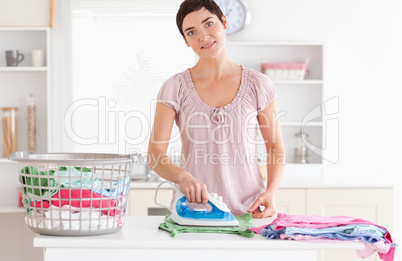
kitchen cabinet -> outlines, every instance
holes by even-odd
[[[301,189],[283,188],[285,189],[280,189],[278,190],[276,203],[277,212],[282,213],[292,214],[295,215],[299,215],[303,213],[306,213],[306,193],[305,189]]]
[[[236,63],[261,72],[261,63],[302,63],[309,59],[309,76],[306,80],[282,81],[274,81],[278,110],[278,118],[280,122],[285,148],[287,161],[286,176],[322,177],[322,152],[324,137],[323,133],[325,118],[323,114],[323,91],[324,87],[323,72],[323,45],[318,43],[281,43],[259,42],[232,42],[228,41],[226,49],[229,57]],[[308,148],[308,164],[297,164],[295,150],[299,145],[299,139],[295,135],[301,130],[308,135],[308,142],[317,154]],[[265,145],[261,143],[257,145],[257,152],[264,156],[265,150]],[[263,140],[260,134],[259,141]]]
[[[31,231],[25,224],[25,218],[22,208],[18,209],[9,207],[0,207],[0,260],[21,261],[25,260],[36,261],[43,261],[43,254],[41,249],[34,248],[32,243],[34,238],[37,234]]]
[[[50,138],[48,116],[52,112],[48,111],[50,100],[50,73],[51,67],[50,60],[50,27],[0,27],[0,93],[0,107],[18,107],[17,116],[17,134],[18,150],[28,151],[27,112],[27,99],[31,93],[36,97],[36,114],[37,152],[47,152]],[[17,164],[8,160],[1,152],[0,159],[1,188],[2,194],[0,201],[0,234],[4,235],[0,241],[0,260],[43,260],[43,252],[32,247],[32,240],[36,234],[30,231],[25,224],[22,208],[17,208],[17,189],[19,185]],[[5,50],[17,50],[24,55],[24,60],[16,67],[6,67]],[[35,67],[31,66],[30,52],[34,49],[45,49],[45,65],[41,67]],[[0,130],[0,146],[2,152],[3,147],[2,130]]]
[[[143,189],[131,189],[129,193],[129,197],[127,205],[128,207],[128,215],[138,215],[142,216],[151,215],[163,215],[171,212],[170,211],[157,205],[154,201],[155,193],[155,189]],[[173,196],[172,189],[170,188],[161,188],[158,193],[157,202],[164,205],[169,206],[171,200]]]
[[[25,224],[25,216],[23,208],[18,207],[18,190],[19,186],[18,177],[18,164],[4,159],[4,161],[0,163],[0,176],[1,180],[0,187],[2,194],[0,198],[0,260],[4,260],[21,261],[26,260],[39,261],[43,260],[43,253],[39,249],[35,249],[32,244],[32,240],[37,234],[31,231]]]
[[[27,118],[27,103],[26,99],[32,93],[36,99],[37,152],[46,152],[48,148],[48,140],[50,140],[50,133],[48,130],[49,125],[47,120],[51,112],[48,110],[50,102],[50,73],[51,68],[50,59],[50,27],[0,27],[0,92],[8,95],[0,95],[0,107],[18,107],[17,116],[17,136],[18,150],[28,151]],[[24,55],[24,59],[17,67],[10,67],[6,66],[5,50],[17,50]],[[41,49],[45,51],[45,65],[41,67],[33,67],[31,61],[30,54],[32,49]],[[6,160],[1,153],[0,158],[0,167]],[[0,148],[3,148],[3,140],[0,138]]]

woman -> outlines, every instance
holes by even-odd
[[[272,83],[268,77],[254,70],[235,64],[228,58],[225,48],[226,36],[224,30],[229,26],[226,18],[213,0],[185,0],[180,6],[176,18],[178,28],[187,46],[191,48],[200,58],[195,66],[173,76],[165,82],[159,91],[154,123],[148,149],[148,164],[158,175],[177,184],[189,202],[195,202],[204,204],[208,203],[208,191],[218,193],[234,215],[241,215],[251,211],[256,219],[276,214],[275,199],[284,169],[284,152],[279,124],[277,124],[275,116],[277,111],[274,91]],[[179,168],[166,154],[174,121],[180,129],[182,145],[182,162]],[[258,124],[261,130],[267,152],[267,168],[268,176],[265,188],[256,156],[256,137]]]

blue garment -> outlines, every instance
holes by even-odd
[[[101,187],[102,183],[89,169],[78,169],[75,167],[64,167],[59,170],[54,171],[54,178],[57,185],[63,188],[85,189],[89,189],[99,187]]]
[[[120,179],[119,181],[112,184],[103,180],[103,181],[96,177],[96,174],[92,173],[88,168],[87,171],[82,171],[76,168],[71,167],[60,170],[54,172],[54,178],[57,184],[61,187],[69,188],[86,189],[92,189],[93,192],[107,197],[116,197],[122,193],[128,191],[129,187],[130,178],[128,176],[124,179]]]
[[[274,230],[275,225],[271,225],[266,228],[261,230],[261,235],[265,237],[267,237],[267,239],[278,239],[280,238],[280,234],[284,233],[284,229],[282,230]]]
[[[128,177],[124,178],[126,179],[121,179],[117,182],[114,183],[111,188],[96,189],[92,189],[92,191],[98,194],[109,197],[116,197],[122,193],[123,191],[124,193],[124,194],[128,191],[129,187],[128,185],[130,181],[130,178]]]
[[[304,235],[309,235],[315,237],[325,237],[329,239],[337,239],[346,241],[351,240],[359,239],[367,243],[374,243],[380,241],[387,242],[384,238],[386,231],[379,227],[372,225],[363,225],[357,224],[355,225],[348,225],[335,227],[331,227],[319,229],[296,227],[288,227],[284,229],[276,231],[274,229],[274,225],[269,226],[268,228],[261,231],[261,234],[269,239],[276,239],[280,238],[280,234],[291,235],[301,234]]]

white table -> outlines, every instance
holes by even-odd
[[[72,237],[51,236],[39,235],[34,238],[34,246],[44,250],[44,257],[46,261],[83,261],[94,260],[98,261],[123,260],[130,258],[130,260],[201,260],[242,260],[251,258],[277,260],[316,260],[318,250],[335,249],[364,249],[364,243],[356,242],[323,241],[319,242],[304,242],[284,240],[268,240],[262,236],[257,234],[252,238],[246,238],[238,235],[226,234],[198,233],[184,233],[171,237],[169,232],[157,230],[158,225],[163,221],[163,217],[133,216],[127,216],[125,226],[118,232],[110,235],[94,236]],[[254,226],[258,226],[271,223],[272,218],[254,219]]]

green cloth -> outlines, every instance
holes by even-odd
[[[171,219],[170,220],[170,215],[166,215],[164,222],[160,224],[158,228],[169,232],[173,238],[177,234],[186,232],[189,233],[221,233],[234,234],[238,234],[242,236],[250,238],[254,236],[254,232],[246,229],[253,227],[252,217],[252,213],[248,213],[241,216],[234,217],[239,221],[239,227],[212,227],[190,226],[183,226],[176,223]]]
[[[21,173],[25,174],[29,174],[33,176],[35,175],[37,176],[44,176],[43,178],[29,177],[30,176],[21,175],[20,178],[20,182],[25,185],[23,187],[23,192],[26,194],[33,194],[40,197],[48,194],[49,187],[55,187],[56,185],[53,178],[49,178],[49,177],[54,175],[55,170],[50,170],[48,175],[48,171],[39,171],[39,175],[38,174],[38,170],[36,167],[28,166],[27,166],[22,169],[21,168]],[[29,186],[33,186],[35,188],[27,187]],[[41,188],[38,187],[41,186]]]
[[[27,195],[31,196],[35,195],[44,198],[51,198],[57,191],[58,186],[65,187],[81,188],[80,184],[81,182],[81,168],[77,167],[71,168],[71,176],[76,176],[79,178],[71,178],[71,185],[70,183],[70,178],[60,178],[61,184],[56,184],[59,179],[55,176],[70,176],[70,172],[68,167],[63,166],[59,168],[59,171],[49,170],[49,175],[47,171],[39,171],[39,176],[45,176],[42,178],[30,177],[27,175],[20,175],[20,182],[25,185],[23,187],[23,192]],[[82,180],[85,185],[82,187],[90,188],[91,179],[87,177],[92,177],[92,173],[90,169],[86,168],[82,168],[83,179]],[[25,166],[21,171],[21,173],[28,174],[33,175],[31,176],[38,175],[38,168],[30,166]],[[96,185],[101,182],[98,179]],[[32,188],[28,186],[34,186]]]
[[[58,176],[69,176],[69,168],[63,166],[59,168],[59,171],[49,170],[49,175],[47,171],[39,171],[39,175],[38,174],[38,168],[30,166],[25,166],[20,172],[26,175],[21,175],[19,180],[22,185],[24,194],[29,197],[24,199],[25,206],[30,206],[33,201],[40,201],[44,199],[50,199],[53,195],[57,193],[59,187],[66,187],[69,185],[75,185],[71,187],[81,188],[80,187],[81,178],[77,179],[71,178],[73,184],[69,184],[70,178],[60,178],[65,183],[59,184],[56,182],[59,180]],[[87,176],[92,176],[91,170],[87,168],[82,168],[83,177],[85,178],[82,180],[88,183]],[[78,172],[80,176],[81,167],[75,167],[71,169],[71,176],[77,175]],[[32,210],[27,207],[27,211],[28,213]],[[40,176],[44,177],[31,177],[29,176]]]
[[[77,167],[71,168],[64,167],[60,167],[59,170],[54,173],[54,177],[58,185],[63,188],[92,189],[90,188],[96,189],[100,189],[102,186],[102,182],[98,178],[94,178],[94,175],[90,169],[86,168],[82,168],[82,174],[81,172],[81,168]]]

